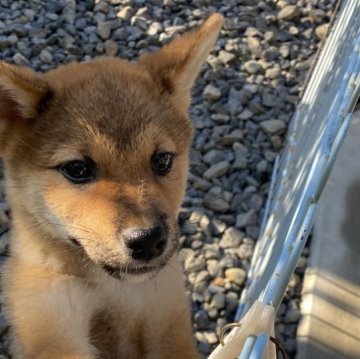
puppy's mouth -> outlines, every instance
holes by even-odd
[[[68,241],[75,247],[83,251],[93,263],[100,267],[103,271],[114,278],[124,281],[133,280],[138,281],[147,278],[154,278],[168,263],[175,253],[180,250],[180,243],[176,239],[179,235],[177,227],[175,227],[172,234],[169,239],[171,244],[167,251],[157,258],[148,261],[144,261],[144,263],[135,263],[138,261],[127,261],[127,263],[120,263],[123,261],[117,261],[113,256],[111,262],[107,260],[106,256],[102,256],[98,254],[94,256],[90,254],[80,239],[73,236],[68,236]]]
[[[100,264],[101,268],[108,274],[113,277],[120,280],[127,280],[131,278],[142,277],[140,276],[147,275],[148,278],[154,278],[168,263],[175,253],[179,251],[181,245],[177,244],[161,259],[161,261],[154,265],[145,264],[141,266],[127,265],[126,266],[122,265],[110,265],[104,263]]]
[[[143,274],[156,273],[167,264],[165,263],[161,266],[150,266],[134,267],[128,266],[124,267],[120,266],[117,267],[108,265],[106,264],[101,266],[104,271],[113,277],[117,279],[124,279],[125,277],[143,275]]]

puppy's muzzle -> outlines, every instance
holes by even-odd
[[[126,230],[123,234],[126,246],[132,259],[142,261],[148,261],[155,258],[160,256],[163,253],[167,243],[166,235],[165,231],[162,226],[155,226],[155,227],[144,229],[131,228]]]

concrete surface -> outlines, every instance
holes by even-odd
[[[320,202],[311,248],[309,264],[305,277],[303,290],[302,311],[303,316],[298,329],[298,359],[339,359],[360,358],[360,110],[354,114],[350,131],[341,150]]]

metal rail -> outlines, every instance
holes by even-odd
[[[287,143],[280,159],[276,160],[259,239],[257,243],[248,276],[246,287],[243,292],[235,319],[239,321],[247,312],[255,300],[278,308],[285,292],[288,283],[293,273],[315,219],[318,201],[333,166],[339,150],[345,138],[351,122],[351,114],[360,96],[360,0],[344,0],[340,2],[335,19],[307,84],[305,91],[294,115],[288,132]],[[263,337],[249,336],[239,358],[261,359],[264,351]]]

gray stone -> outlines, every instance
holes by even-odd
[[[246,227],[246,235],[251,238],[258,238],[260,229],[258,226],[255,226],[251,225]]]
[[[220,247],[225,248],[238,248],[243,239],[244,235],[242,232],[237,229],[233,227],[229,227],[224,233],[220,242],[219,243]]]
[[[225,231],[227,227],[226,223],[223,222],[219,220],[215,219],[212,221],[213,231],[216,237],[220,235]]]
[[[244,102],[243,100],[244,94],[243,96],[243,91],[238,91],[234,88],[231,88],[229,92],[228,98],[227,107],[230,113],[230,114],[235,115],[239,113],[243,108],[242,103]]]
[[[329,28],[329,24],[325,23],[327,24],[323,24],[316,27],[315,32],[316,36],[321,40],[327,35]]]
[[[11,34],[13,35],[8,36],[7,40],[9,44],[13,45],[17,44],[18,40],[18,36],[17,38],[16,34]]]
[[[239,248],[237,253],[240,259],[250,259],[253,254],[253,245],[247,244],[243,243],[245,244],[241,244]]]
[[[276,40],[277,39],[276,34],[272,31],[266,31],[264,35],[264,39],[268,42],[271,42]]]
[[[259,99],[255,99],[249,103],[249,108],[252,113],[256,115],[264,113],[265,111],[264,107],[261,104]]]
[[[194,234],[198,232],[197,231],[198,228],[196,223],[188,222],[182,226],[182,233],[188,235]]]
[[[204,336],[206,340],[208,343],[214,345],[212,344],[216,344],[218,343],[218,339],[217,335],[213,332],[212,331],[210,332],[204,332]],[[217,308],[220,309],[222,308]]]
[[[97,26],[97,32],[100,37],[104,40],[105,40],[109,39],[111,32],[111,23],[109,22],[102,21],[98,21]]]
[[[26,9],[24,10],[24,14],[28,19],[29,21],[33,21],[36,15],[36,12],[34,10],[30,9]]]
[[[137,10],[136,15],[137,16],[143,17],[145,19],[149,19],[150,17],[148,12],[148,8],[145,6],[146,7],[142,7]]]
[[[74,0],[68,0],[67,3],[67,5],[63,8],[62,15],[63,17],[66,21],[67,22],[72,25],[74,23],[76,15],[76,1]]]
[[[290,34],[293,35],[298,35],[300,33],[299,29],[295,26],[290,26],[289,31]]]
[[[57,21],[59,17],[57,14],[51,13],[47,13],[46,16],[49,20],[53,21]]]
[[[217,309],[223,309],[225,306],[226,298],[224,294],[222,293],[216,293],[213,297],[211,303],[211,307],[213,307]]]
[[[198,284],[205,283],[210,279],[210,277],[209,273],[205,270],[198,272],[195,279],[194,284]]]
[[[320,9],[312,8],[309,15],[312,20],[316,23],[319,23],[323,21],[323,20],[326,16],[326,12],[324,10]]]
[[[256,74],[262,71],[263,69],[262,65],[258,62],[253,60],[251,60],[244,63],[244,69],[250,74]]]
[[[223,293],[225,292],[225,288],[222,287],[214,284],[210,284],[208,287],[209,292],[213,295],[219,293]]]
[[[220,90],[216,87],[210,84],[204,88],[203,94],[203,98],[206,100],[215,101],[219,99],[221,95],[221,94]]]
[[[198,257],[190,256],[185,259],[184,266],[185,270],[191,272],[196,272],[201,270],[205,268],[206,264],[206,263],[202,257]]]
[[[212,179],[225,175],[229,169],[231,167],[229,163],[225,161],[222,161],[213,165],[206,171],[205,171],[204,175],[203,175],[205,179]]]
[[[278,65],[271,68],[268,68],[265,72],[265,77],[267,78],[274,79],[280,77],[281,73],[281,69]]]
[[[75,27],[78,29],[82,30],[87,27],[87,19],[85,18],[79,18],[75,20]]]
[[[195,250],[199,249],[203,246],[203,242],[200,240],[193,240],[191,243],[191,248]]]
[[[206,191],[211,187],[211,183],[210,182],[205,180],[201,178],[195,178],[193,182],[193,187],[194,189],[198,189],[202,191]]]
[[[222,257],[219,263],[219,265],[223,268],[232,268],[236,266],[237,262],[234,256],[226,255]]]
[[[243,154],[240,155],[239,154],[232,165],[232,168],[235,169],[246,169],[247,167],[247,156]]]
[[[284,122],[280,120],[267,120],[269,121],[264,121],[260,123],[260,126],[262,130],[269,134],[273,134],[284,131],[284,130],[286,127]]]
[[[232,313],[233,311],[237,309],[239,303],[239,299],[238,295],[234,292],[228,292],[226,295],[226,310],[228,313]]]
[[[267,161],[263,160],[259,162],[256,166],[256,168],[257,172],[261,173],[266,172],[268,166]]]
[[[161,23],[159,22],[154,22],[152,23],[151,23],[147,30],[147,34],[150,35],[155,35],[162,32],[163,31],[163,27]]]
[[[118,46],[116,42],[110,39],[108,40],[106,40],[104,45],[105,51],[108,56],[115,56],[117,54],[118,50]]]
[[[18,53],[16,53],[13,57],[14,62],[18,65],[25,65],[25,66],[29,65],[29,63],[28,59],[25,58],[22,54]]]
[[[39,56],[42,62],[45,63],[51,63],[53,61],[53,57],[51,53],[48,51],[49,50],[43,49],[40,54]]]
[[[273,46],[271,46],[264,51],[263,50],[262,56],[265,60],[269,62],[274,61],[278,59],[280,53],[279,52],[278,48]]]
[[[119,28],[121,29],[116,29],[113,33],[112,39],[113,38],[115,40],[125,40],[128,36],[129,34],[126,28]]]
[[[186,31],[186,27],[183,25],[176,25],[174,26],[170,26],[166,27],[165,31],[169,36],[173,36],[174,34],[178,34],[184,32],[185,29]]]
[[[209,259],[211,260],[207,260],[207,270],[210,275],[215,277],[219,275],[220,267],[217,260]]]
[[[247,91],[246,95],[250,97],[249,92],[251,95],[257,93],[258,91],[258,85],[256,84],[246,84],[242,87],[244,88],[242,89]]]
[[[218,139],[217,142],[218,143],[225,146],[229,146],[235,143],[240,141],[244,138],[244,134],[243,131],[239,130],[234,130],[228,135],[223,136]]]
[[[287,5],[281,9],[277,15],[278,20],[283,20],[288,21],[293,19],[300,14],[300,9],[295,5]]]
[[[147,48],[149,45],[147,40],[144,39],[137,42],[139,43],[136,44],[136,48],[140,49]]]
[[[206,153],[203,157],[203,161],[211,165],[212,164],[222,161],[225,157],[224,156],[224,152],[222,151],[213,149]]]
[[[190,216],[189,218],[189,222],[192,223],[197,224],[195,223],[200,223],[201,220],[204,215],[203,211],[195,210],[193,211],[192,211]]]
[[[225,270],[225,276],[230,282],[235,283],[238,285],[243,285],[245,281],[246,275],[246,271],[240,268],[230,268]]]
[[[209,226],[210,226],[210,222],[209,218],[205,213],[201,218],[199,223],[201,230],[207,234],[208,233],[210,233]]]
[[[120,10],[117,14],[117,17],[121,19],[126,21],[130,20],[131,17],[135,14],[135,10],[130,6],[126,6]]]
[[[262,38],[263,35],[261,31],[258,29],[254,27],[248,27],[245,32],[244,35],[247,37],[258,37]]]
[[[194,322],[198,330],[199,329],[207,329],[210,323],[209,320],[207,312],[204,310],[198,310],[194,315]]]
[[[279,51],[280,55],[284,58],[287,58],[289,56],[290,52],[290,48],[288,44],[284,44],[280,46]]]
[[[230,207],[229,203],[218,197],[214,196],[210,194],[206,194],[204,198],[204,203],[205,207],[218,212],[223,213],[227,212],[230,208]]]
[[[219,248],[217,244],[207,244],[205,245],[204,246],[204,254],[206,259],[217,259],[220,257],[220,253]]]
[[[224,114],[216,113],[218,114],[213,114],[211,115],[211,119],[218,124],[225,124],[229,122],[230,120],[230,116]]]
[[[266,93],[262,95],[262,104],[265,106],[273,108],[278,108],[282,107],[283,103],[280,97],[269,93]]]
[[[207,355],[211,352],[212,348],[213,347],[209,344],[205,342],[200,341],[197,346],[200,352],[206,355]],[[172,0],[164,0],[164,4],[167,3],[171,3],[174,1]]]
[[[232,53],[222,50],[221,50],[218,55],[220,60],[223,64],[228,65],[232,63],[236,60],[236,55],[235,55]]]
[[[236,227],[241,229],[247,227],[247,226],[257,224],[257,217],[256,212],[252,209],[245,213],[238,214],[236,218]]]
[[[238,116],[239,119],[242,120],[247,120],[253,117],[254,114],[247,108],[243,110]]]
[[[109,11],[109,4],[106,2],[100,1],[96,1],[97,3],[94,8],[94,13],[95,11],[97,16],[100,12],[101,13],[104,15],[108,13]]]
[[[262,207],[264,202],[263,197],[262,195],[256,193],[252,195],[251,195],[249,203],[249,207],[254,210],[257,211],[259,211]],[[265,163],[267,162],[265,161],[264,161]]]
[[[131,18],[131,22],[130,22],[132,26],[136,26],[137,27],[143,31],[147,31],[148,26],[147,25],[146,19],[140,16],[134,16]]]

